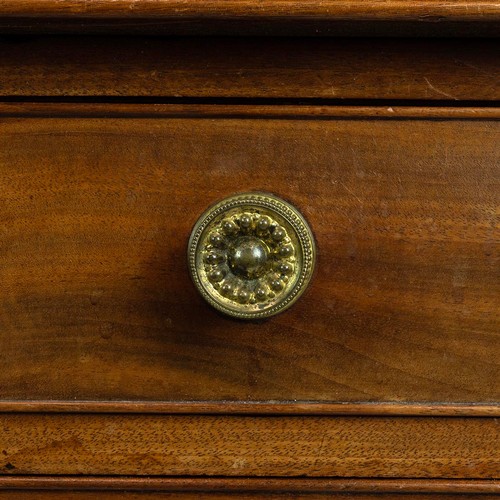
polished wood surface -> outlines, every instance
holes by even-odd
[[[275,108],[269,117],[237,115],[222,117],[181,116],[174,106],[172,116],[154,116],[156,106],[142,106],[143,117],[77,118],[82,106],[74,105],[75,118],[27,117],[3,118],[0,153],[3,227],[0,315],[2,353],[0,379],[3,399],[202,401],[412,401],[496,403],[499,395],[498,289],[498,122],[470,108],[471,119],[429,118],[417,110],[415,119],[360,118],[340,108],[339,118],[317,114],[290,116],[286,107]],[[268,190],[289,199],[306,215],[316,237],[319,252],[317,274],[308,292],[290,311],[261,323],[245,323],[221,317],[202,301],[189,281],[185,258],[187,239],[196,218],[209,204],[237,191]]]
[[[1,473],[6,474],[75,474],[173,476],[193,475],[238,476],[384,477],[485,479],[500,477],[500,425],[497,418],[456,418],[326,417],[162,416],[156,415],[2,414],[0,420]]]
[[[24,35],[0,37],[0,109],[0,485],[0,498],[129,498],[268,498],[429,500],[463,498],[491,499],[500,496],[500,415],[499,148],[499,46],[495,40],[441,37],[499,35],[500,2],[440,1],[213,1],[7,0],[0,3],[0,33]],[[290,311],[267,321],[244,323],[219,316],[199,298],[188,278],[185,252],[191,225],[209,204],[237,191],[268,189],[298,206],[314,229],[319,249],[319,266],[311,289]],[[135,34],[235,34],[233,38],[129,36]],[[30,36],[39,33],[121,33],[127,36]],[[441,39],[407,39],[417,34]],[[242,37],[254,34],[283,37]]]
[[[28,401],[0,400],[0,413],[12,412],[33,413],[41,412],[58,413],[117,413],[124,414],[131,413],[154,414],[189,414],[212,415],[228,414],[249,415],[342,415],[365,416],[446,416],[481,417],[500,417],[500,404],[496,403],[487,404],[431,403],[372,403],[368,402],[358,403],[330,403],[312,401],[304,402],[264,402],[242,401],[236,402],[220,401],[208,402],[186,401],[167,401],[163,402],[153,401],[85,401],[32,400]]]
[[[287,17],[303,19],[309,17],[325,19],[332,18],[342,18],[356,20],[385,20],[408,19],[424,21],[429,17],[436,18],[481,20],[488,17],[500,21],[500,5],[497,1],[472,0],[348,0],[344,1],[332,0],[269,0],[257,3],[252,0],[191,0],[187,2],[180,0],[94,0],[90,2],[85,0],[66,0],[62,2],[55,0],[2,0],[0,7],[0,15],[18,17],[28,16],[39,17],[75,17],[90,18],[94,17],[157,18],[168,17],[181,18],[204,17],[213,18],[253,17],[264,18]]]
[[[220,477],[156,477],[64,476],[40,476],[4,475],[0,478],[0,491],[7,489],[11,491],[40,489],[52,492],[74,490],[96,492],[122,490],[130,491],[192,493],[235,494],[252,491],[255,495],[314,493],[322,495],[328,494],[363,495],[393,495],[397,493],[411,497],[410,495],[466,495],[473,496],[500,493],[500,481],[493,479],[470,479],[466,480],[432,479],[320,478],[268,478],[262,477],[242,478]]]
[[[462,500],[466,499],[483,500],[497,500],[499,495],[481,494],[477,495],[463,494],[404,494],[392,493],[388,495],[384,494],[331,493],[313,494],[307,492],[299,493],[295,492],[277,493],[257,493],[241,491],[235,492],[213,492],[209,491],[199,492],[178,492],[174,493],[156,492],[115,492],[99,491],[97,495],[100,500],[116,499],[133,500],[143,500],[166,499],[174,500],[201,499],[217,500],[230,499],[253,500],[257,499],[278,500],[292,499],[297,500],[324,500],[328,499],[341,500]],[[67,491],[0,491],[0,499],[31,500],[63,499],[74,500],[95,500],[97,492]]]
[[[495,39],[500,31],[500,2],[453,0],[262,0],[192,0],[4,0],[0,6],[0,499],[294,498],[375,500],[493,499],[500,496],[500,343],[499,118],[499,45]],[[188,277],[185,245],[194,221],[209,204],[231,194],[251,189],[271,191],[297,205],[314,229],[319,249],[319,265],[311,289],[291,310],[268,321],[244,323],[219,316],[199,298]],[[74,34],[125,34],[121,36],[78,36]]]
[[[0,40],[0,95],[10,97],[48,96],[59,97],[107,97],[119,98],[135,96],[165,98],[318,98],[331,100],[350,99],[387,99],[447,101],[452,102],[472,100],[496,101],[500,99],[499,73],[500,47],[496,40],[370,40],[279,38],[272,41],[262,38],[242,38],[238,39],[214,38],[208,43],[202,38],[101,37],[31,37],[13,38]]]
[[[300,104],[288,104],[284,105],[239,103],[235,104],[213,104],[173,103],[137,104],[124,102],[108,103],[85,102],[84,104],[72,102],[59,102],[15,101],[0,102],[0,115],[5,118],[160,118],[191,118],[195,117],[208,119],[234,118],[273,119],[277,120],[288,119],[313,119],[317,120],[334,119],[368,119],[377,118],[425,120],[440,119],[462,119],[468,121],[498,121],[500,117],[500,108],[493,106],[472,107],[466,106],[421,106],[399,105],[395,106],[345,105],[322,105]]]
[[[244,34],[275,35],[397,36],[498,36],[499,1],[461,0],[405,0],[349,0],[345,1],[331,0],[268,0],[257,3],[251,0],[196,0],[187,2],[180,0],[66,0],[62,2],[55,0],[4,0],[0,5],[0,32],[21,33],[90,33],[205,34],[219,34],[240,35]]]
[[[403,479],[399,480],[351,479],[239,478],[157,478],[65,477],[61,478],[41,476],[30,477],[0,476],[0,498],[29,499],[48,499],[52,498],[77,499],[154,499],[158,498],[179,499],[191,499],[207,498],[212,500],[232,498],[245,499],[292,499],[322,500],[326,499],[353,500],[458,500],[462,499],[487,500],[497,499],[500,488],[500,482],[495,480],[427,480]]]

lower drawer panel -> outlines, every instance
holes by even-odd
[[[322,477],[491,478],[500,477],[500,425],[498,419],[489,418],[371,417],[231,416],[73,414],[3,414],[0,420],[1,472],[5,474],[64,474],[176,476],[299,476]]]

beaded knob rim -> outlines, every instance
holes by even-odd
[[[239,194],[223,199],[207,209],[199,218],[192,231],[188,245],[188,261],[190,274],[195,286],[204,299],[213,307],[223,313],[232,317],[243,319],[259,319],[272,316],[287,309],[297,300],[307,287],[311,279],[314,269],[316,257],[316,252],[314,240],[311,229],[304,218],[297,209],[287,202],[271,194],[260,192],[248,192]],[[240,303],[224,296],[214,283],[207,278],[206,265],[203,259],[203,252],[206,246],[207,235],[227,214],[244,214],[249,211],[270,216],[271,220],[277,220],[285,226],[290,234],[295,258],[295,269],[291,281],[282,294],[267,303],[251,304]]]

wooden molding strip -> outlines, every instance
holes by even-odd
[[[200,18],[218,19],[255,18],[259,19],[274,18],[365,20],[411,20],[433,22],[444,19],[457,21],[464,20],[500,20],[500,3],[496,1],[444,0],[406,1],[402,0],[311,0],[307,1],[287,0],[268,0],[262,3],[251,0],[191,0],[187,2],[180,0],[147,0],[143,1],[129,0],[64,0],[3,0],[0,4],[0,17],[27,17],[80,18],[84,19],[101,18],[195,19]]]
[[[492,107],[459,107],[379,106],[332,106],[310,105],[265,105],[243,104],[239,105],[217,104],[144,104],[102,103],[62,103],[0,102],[0,115],[7,117],[80,118],[132,118],[191,117],[195,118],[202,117],[210,118],[219,117],[278,118],[288,119],[293,118],[335,119],[339,118],[424,119],[500,119],[500,108]]]
[[[72,402],[62,401],[0,401],[0,413],[16,412],[27,413],[47,412],[52,413],[110,413],[173,414],[219,415],[224,414],[255,415],[331,415],[390,416],[494,417],[500,417],[500,404],[436,404],[424,403],[416,404],[380,403],[330,403],[308,402],[285,402],[281,403],[259,402],[165,402],[123,401],[119,402],[79,401]]]
[[[466,0],[269,0],[262,1],[246,0],[74,0],[3,0],[0,4],[0,32],[22,34],[50,33],[67,34],[81,33],[90,34],[116,33],[125,34],[236,35],[327,36],[434,36],[443,37],[456,36],[493,37],[498,36],[497,24],[500,19],[500,5],[498,1]]]
[[[0,476],[0,489],[19,490],[60,490],[97,491],[101,490],[154,491],[175,492],[180,491],[201,492],[205,491],[216,492],[283,492],[332,493],[338,492],[349,493],[378,493],[382,494],[399,493],[418,493],[489,494],[500,493],[500,481],[493,480],[401,479],[330,479],[320,478],[316,479],[298,478],[182,478],[160,477],[145,478],[141,477],[53,476]]]

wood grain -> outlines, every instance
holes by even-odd
[[[0,103],[1,116],[7,118],[124,118],[190,118],[195,117],[209,119],[227,118],[280,119],[313,119],[317,120],[346,119],[412,119],[417,120],[450,119],[498,121],[500,117],[500,108],[493,106],[474,107],[430,106],[384,106],[291,104],[281,105],[257,104],[229,104],[223,101],[219,104],[188,104],[184,103],[166,104],[115,103],[111,105],[107,103],[85,102],[84,105],[72,102],[41,102],[31,101],[23,102],[9,101]]]
[[[313,500],[330,498],[348,500],[373,500],[380,499],[403,500],[431,500],[472,498],[479,500],[497,500],[500,482],[493,480],[409,480],[345,479],[243,478],[155,478],[65,477],[61,478],[41,476],[30,477],[0,476],[0,498],[35,499],[66,498],[71,499],[106,499],[110,498],[141,499],[167,498],[171,499],[204,498],[214,499],[236,498],[245,500],[258,498],[273,499],[302,499]]]
[[[170,401],[164,402],[150,401],[17,401],[0,400],[0,412],[10,412],[35,413],[39,412],[56,413],[131,413],[154,414],[192,414],[211,415],[226,414],[249,415],[315,415],[394,416],[437,416],[500,417],[500,404],[462,404],[454,403],[450,404],[436,403],[429,404],[389,403],[320,403],[316,401],[294,402],[287,401],[279,402],[265,402],[243,401],[238,402],[218,401],[214,402]]]
[[[2,231],[0,283],[0,386],[3,400],[261,401],[497,403],[499,395],[498,164],[498,122],[490,120],[426,119],[295,118],[201,117],[193,116],[153,118],[4,118],[1,123],[0,155]],[[309,290],[290,311],[262,323],[243,323],[219,316],[205,304],[189,281],[185,254],[188,235],[199,214],[211,203],[237,191],[268,190],[290,200],[304,213],[313,228],[319,251],[317,274]]]
[[[399,493],[403,495],[443,494],[466,495],[484,495],[498,493],[500,489],[500,481],[475,479],[464,480],[432,479],[397,479],[304,478],[268,478],[254,477],[250,478],[214,477],[123,477],[89,476],[45,476],[1,475],[0,480],[0,491],[7,489],[11,491],[28,490],[47,490],[51,492],[74,490],[87,491],[141,491],[198,493],[233,494],[252,492],[257,495],[267,495],[275,493],[339,494],[352,495],[358,494],[383,495]]]
[[[500,6],[498,1],[466,0],[427,0],[423,1],[407,0],[350,0],[346,1],[330,0],[269,0],[257,3],[251,0],[189,0],[155,0],[151,1],[121,0],[64,0],[4,0],[0,5],[0,31],[6,33],[131,33],[196,35],[207,34],[239,35],[246,34],[270,35],[401,36],[498,36],[498,22],[500,18]]]
[[[243,500],[257,499],[278,500],[290,499],[317,500],[333,499],[338,500],[454,500],[470,499],[481,500],[497,500],[499,495],[481,494],[472,496],[468,494],[403,494],[393,493],[389,495],[381,494],[331,493],[313,494],[305,492],[301,493],[292,492],[282,493],[256,493],[240,491],[236,492],[213,492],[209,491],[199,492],[178,492],[174,493],[156,492],[116,492],[98,491],[99,500],[116,499],[134,500],[139,499],[202,499],[219,500],[231,498],[237,498]],[[96,492],[66,491],[0,491],[0,498],[23,500],[57,499],[80,500],[88,499],[96,500]]]
[[[21,38],[4,38],[0,43],[2,62],[0,66],[0,96],[59,96],[64,98],[81,96],[203,98],[317,98],[333,100],[354,99],[386,99],[455,101],[474,100],[494,101],[500,99],[499,72],[500,47],[495,40],[397,40],[344,40],[340,39],[244,38],[240,39],[212,38],[209,43],[199,38],[103,37],[25,37]]]
[[[94,0],[90,2],[83,0],[66,0],[62,2],[55,0],[3,0],[0,6],[0,16],[29,17],[75,17],[90,18],[94,17],[157,18],[195,18],[199,17],[218,18],[246,17],[269,18],[282,17],[303,19],[309,17],[354,19],[359,20],[386,20],[409,19],[423,21],[443,17],[452,20],[481,20],[485,18],[500,20],[500,5],[497,1],[469,0],[411,0],[407,1],[393,0],[349,0],[345,1],[331,0],[311,0],[307,1],[287,0],[273,0],[257,3],[251,0],[191,0],[187,2],[180,0],[156,0],[152,1],[116,0]]]
[[[354,417],[278,417],[114,415],[83,415],[1,414],[0,448],[2,455],[1,471],[5,474],[57,474],[167,475],[266,476],[447,478],[480,479],[500,477],[500,430],[498,419]]]

